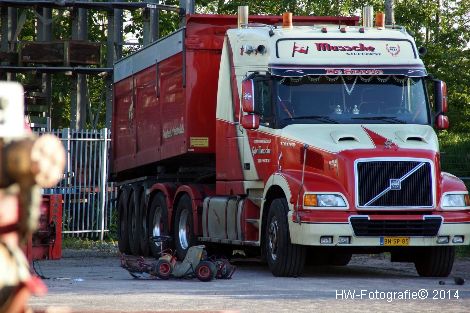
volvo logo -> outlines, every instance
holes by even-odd
[[[390,190],[401,190],[401,180],[399,179],[390,179]]]

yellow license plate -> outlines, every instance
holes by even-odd
[[[385,246],[409,246],[410,237],[381,237],[380,240],[380,245]]]

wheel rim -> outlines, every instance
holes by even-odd
[[[274,216],[269,226],[268,233],[268,246],[271,257],[274,262],[277,258],[278,242],[278,233],[279,229],[277,220]]]
[[[209,267],[204,265],[205,266],[200,266],[198,270],[198,276],[204,278],[206,278],[210,276],[210,272]]]
[[[189,226],[189,214],[188,210],[183,210],[181,213],[179,221],[178,234],[180,245],[182,249],[187,249],[189,246],[189,241],[188,236],[190,231]]]
[[[155,212],[153,218],[152,236],[161,236],[162,232],[162,212],[160,207],[157,207]],[[161,242],[159,241],[154,243],[157,245],[155,246],[160,247]]]
[[[169,274],[170,270],[170,265],[167,263],[162,263],[161,265],[160,263],[159,269],[159,273],[163,275],[165,275]]]

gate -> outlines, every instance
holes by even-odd
[[[110,133],[108,129],[94,130],[83,130],[63,129],[50,132],[58,137],[63,143],[66,153],[66,165],[63,178],[56,187],[44,189],[43,194],[63,194],[63,234],[71,236],[78,236],[103,240],[105,233],[109,232],[115,210],[115,200],[117,193],[117,187],[112,183],[108,182],[108,157],[110,138]]]

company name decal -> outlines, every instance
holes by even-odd
[[[267,144],[271,143],[271,139],[254,139],[253,143],[254,142],[256,144]]]
[[[307,43],[303,43],[293,42],[292,48],[292,52],[291,57],[294,57],[298,54],[305,55],[313,54],[310,52],[345,52],[346,55],[351,56],[379,56],[383,54],[377,51],[376,47],[371,45],[367,45],[363,43],[359,43],[354,45],[335,45],[327,42],[311,43],[310,45]],[[400,51],[399,45],[393,46],[387,45],[389,50],[387,50],[389,53],[397,55]]]
[[[184,134],[185,130],[183,122],[183,120],[181,117],[181,121],[175,120],[174,121],[169,123],[165,123],[163,126],[163,138],[166,139],[179,135]]]
[[[368,51],[372,52],[375,51],[375,47],[371,46],[365,46],[362,42],[358,45],[350,46],[337,46],[331,45],[327,43],[316,43],[315,46],[316,44],[317,51]]]
[[[375,69],[325,69],[327,75],[382,75],[384,74],[383,70]]]
[[[252,154],[253,156],[257,154],[271,154],[271,149],[269,148],[253,147],[252,150]]]
[[[295,147],[295,143],[293,142],[281,141],[280,144],[281,142],[281,146],[287,147],[291,147],[291,148]]]

